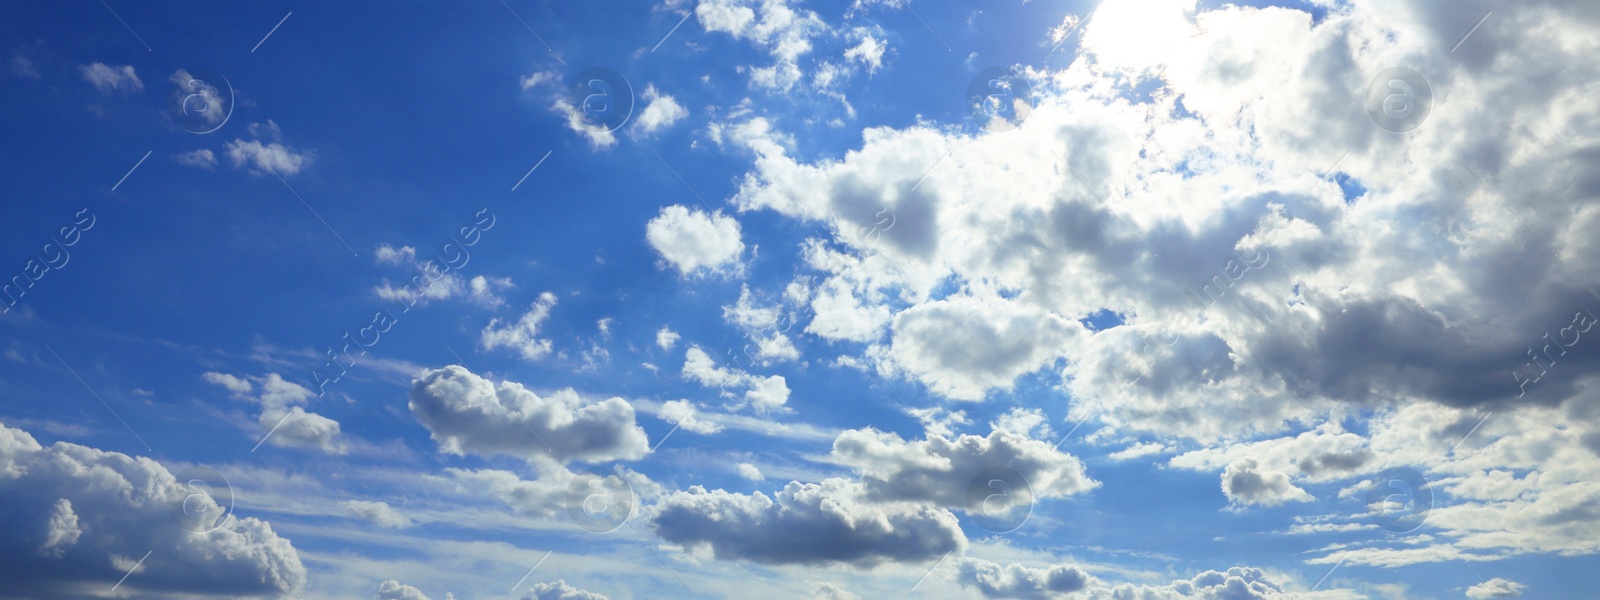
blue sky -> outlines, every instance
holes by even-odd
[[[368,5],[142,5],[112,1],[0,8],[6,206],[0,255],[13,296],[0,292],[0,494],[7,506],[3,597],[538,598],[941,598],[1571,598],[1593,588],[1600,501],[1599,348],[1586,334],[1600,312],[1592,162],[1600,137],[1593,36],[1600,14],[1580,3],[1285,3],[870,0],[698,0]],[[999,113],[968,101],[973,83],[996,91]],[[588,73],[626,85],[576,88]]]

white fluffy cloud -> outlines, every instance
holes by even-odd
[[[551,310],[557,302],[555,295],[549,292],[544,292],[533,302],[528,311],[515,322],[501,324],[500,319],[495,318],[481,331],[480,344],[486,350],[505,348],[515,350],[524,360],[535,361],[549,354],[552,348],[552,340],[538,337],[542,324],[549,316]]]
[[[1525,585],[1497,577],[1469,587],[1466,592],[1466,596],[1475,600],[1510,599],[1520,597]]]
[[[753,86],[786,92],[802,79],[803,72],[799,64],[799,58],[811,52],[813,38],[827,31],[827,26],[814,11],[793,8],[790,0],[701,0],[695,8],[695,15],[706,31],[726,33],[736,39],[748,41],[769,53],[775,63],[764,67],[747,67]]]
[[[530,587],[529,594],[522,600],[609,600],[607,596],[577,588],[567,584],[564,580],[558,580],[554,582],[543,582],[537,583]]]
[[[248,401],[259,405],[261,410],[257,419],[267,443],[275,446],[315,448],[331,454],[343,454],[347,449],[341,439],[341,430],[338,422],[321,415],[309,412],[302,407],[317,395],[304,386],[284,379],[277,373],[270,373],[264,377],[243,377],[208,371],[202,375],[203,381],[225,387],[234,398]]]
[[[201,523],[185,515],[221,515],[225,509],[209,496],[176,480],[168,470],[152,460],[61,442],[44,448],[27,432],[0,424],[0,502],[8,508],[0,516],[0,527],[9,532],[0,543],[0,574],[6,582],[7,593],[28,597],[75,597],[109,589],[142,557],[149,555],[136,573],[122,582],[121,589],[136,594],[170,597],[182,594],[241,597],[277,597],[303,587],[307,573],[289,540],[279,537],[266,522],[250,518]],[[190,532],[215,526],[208,534]]]
[[[1275,506],[1288,502],[1308,502],[1313,499],[1308,493],[1292,484],[1286,473],[1261,468],[1257,460],[1245,458],[1228,465],[1221,476],[1221,488],[1230,501],[1239,504],[1252,504],[1270,506]]]
[[[1092,578],[1080,568],[1066,565],[1056,565],[1045,568],[1033,568],[1017,564],[1000,565],[983,559],[963,558],[958,563],[958,582],[962,585],[976,590],[986,598],[1007,598],[1027,600],[1047,600],[1053,598],[1065,598],[1068,593],[1081,591],[1091,583]]]
[[[543,397],[510,380],[496,384],[455,365],[422,372],[412,384],[409,407],[446,454],[508,455],[531,461],[594,462],[641,459],[648,451],[648,438],[636,422],[634,408],[621,398],[601,400],[583,398],[569,387]]]
[[[676,400],[663,403],[658,412],[658,416],[685,430],[701,434],[714,434],[723,430],[723,426],[717,423],[703,420],[696,417],[697,411],[693,404],[685,400]]]
[[[632,130],[638,134],[646,136],[665,129],[688,116],[688,111],[676,102],[673,96],[661,92],[652,84],[648,84],[640,97],[646,104],[633,121]]]
[[[662,207],[658,216],[647,222],[646,240],[661,256],[684,276],[704,272],[714,273],[727,272],[735,268],[745,247],[741,239],[741,229],[738,221],[719,212],[708,213],[678,205]]]
[[[251,136],[268,140],[265,144],[261,139],[244,140],[235,139],[225,144],[226,154],[235,167],[244,167],[258,175],[271,173],[283,177],[295,174],[312,163],[314,157],[309,153],[299,151],[281,142],[281,131],[277,124],[269,120],[266,124],[252,123],[247,127]]]
[[[401,583],[395,580],[387,580],[380,583],[375,599],[380,600],[431,600],[419,588]]]
[[[697,345],[691,345],[687,351],[682,376],[686,379],[696,381],[705,386],[718,388],[724,396],[735,399],[731,408],[749,407],[759,413],[785,412],[790,393],[785,377],[780,375],[762,376],[754,375],[740,369],[719,367],[713,358]]]
[[[674,331],[669,326],[663,326],[656,334],[656,345],[664,350],[671,350],[680,338],[680,334]]]
[[[694,549],[707,548],[718,559],[773,564],[827,565],[844,564],[868,567],[887,562],[922,562],[965,548],[966,541],[953,514],[940,508],[902,504],[880,504],[865,500],[856,485],[844,479],[828,479],[819,484],[791,483],[770,497],[763,493],[739,494],[693,486],[689,490],[669,493],[649,509],[650,524],[665,541]]]
[[[83,79],[91,84],[99,91],[106,94],[117,93],[137,93],[143,91],[143,85],[132,66],[114,67],[98,62],[87,65],[80,65],[79,70]]]
[[[409,527],[413,524],[411,520],[384,502],[378,501],[349,500],[339,503],[348,516],[365,520],[382,527],[399,529]]]

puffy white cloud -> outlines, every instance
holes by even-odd
[[[252,123],[247,127],[250,135],[257,138],[251,140],[235,139],[225,144],[226,154],[235,167],[245,167],[257,175],[273,173],[281,177],[296,174],[313,161],[313,156],[281,143],[281,131],[277,124],[269,120],[266,124]],[[266,143],[262,142],[260,138],[271,140]]]
[[[1075,457],[1055,449],[1048,443],[1001,430],[992,431],[988,436],[962,435],[952,439],[936,436],[921,440],[905,441],[895,434],[869,429],[844,431],[835,440],[830,458],[853,469],[859,474],[865,496],[878,501],[930,502],[938,506],[966,510],[968,501],[968,491],[977,476],[993,468],[1007,468],[1022,476],[1028,484],[1005,490],[1003,509],[1030,504],[1041,498],[1065,497],[1093,489],[1099,485],[1087,475],[1084,465]]]
[[[648,451],[648,439],[636,422],[634,408],[621,398],[599,400],[583,398],[570,387],[542,397],[515,382],[501,381],[498,385],[457,365],[422,372],[412,384],[409,407],[446,454],[508,455],[531,461],[594,462],[641,459]]]
[[[277,373],[270,373],[264,377],[242,377],[216,372],[202,373],[203,381],[225,387],[233,397],[258,404],[261,410],[257,418],[266,442],[275,446],[315,448],[331,454],[344,454],[347,450],[341,439],[341,429],[338,422],[321,415],[307,411],[302,407],[317,395],[307,388],[287,380]]]
[[[1520,597],[1525,586],[1516,582],[1497,577],[1469,587],[1466,592],[1466,596],[1475,600],[1507,599]]]
[[[662,207],[659,215],[648,222],[646,230],[646,240],[661,256],[684,276],[703,272],[724,273],[735,270],[745,246],[741,240],[741,229],[738,221],[719,212],[709,213],[677,205]]]
[[[1045,568],[1034,568],[1012,563],[1003,566],[986,560],[973,558],[962,558],[958,563],[957,581],[963,586],[975,589],[986,598],[1010,598],[1028,600],[1045,600],[1053,598],[1065,598],[1068,593],[1084,590],[1093,579],[1081,569],[1066,565],[1056,565]]]
[[[714,434],[722,431],[723,426],[717,423],[703,420],[696,418],[697,412],[693,404],[685,400],[676,400],[663,403],[658,412],[658,416],[685,430],[705,435]]]
[[[1206,571],[1186,580],[1176,580],[1171,585],[1161,586],[1122,584],[1114,586],[1099,586],[1088,589],[1083,597],[1090,600],[1121,600],[1125,599],[1158,600],[1198,599],[1207,600],[1264,600],[1300,598],[1300,595],[1284,592],[1281,585],[1272,581],[1263,570],[1246,567],[1232,567],[1225,571]]]
[[[1289,502],[1308,502],[1313,499],[1308,493],[1292,484],[1287,474],[1262,468],[1255,459],[1244,458],[1229,464],[1223,472],[1221,478],[1221,488],[1230,501],[1240,505],[1252,504],[1270,506],[1275,506]]]
[[[649,135],[669,127],[680,120],[688,116],[688,111],[676,102],[673,96],[661,92],[652,84],[648,84],[640,97],[646,104],[634,120],[632,127],[633,131],[640,135]]]
[[[812,587],[807,596],[807,600],[859,600],[860,597],[841,586],[837,584],[829,582],[813,582]]]
[[[758,482],[765,480],[765,476],[757,467],[750,463],[740,463],[736,466],[736,470],[739,476],[749,480]]]
[[[791,0],[701,0],[695,8],[695,15],[706,31],[726,33],[736,39],[748,41],[768,52],[775,62],[767,67],[747,67],[753,86],[787,92],[804,76],[798,63],[800,57],[811,52],[813,38],[827,31],[827,26],[815,12],[791,7]]]
[[[887,45],[881,40],[875,38],[867,33],[858,44],[845,50],[844,56],[849,60],[858,62],[868,69],[869,73],[875,73],[882,65],[882,59]]]
[[[737,399],[733,408],[740,408],[748,406],[761,413],[786,412],[785,406],[790,394],[786,379],[782,375],[760,376],[750,374],[740,369],[719,367],[713,359],[697,345],[691,345],[687,352],[682,374],[685,379],[696,381],[705,386],[719,388],[725,396]],[[742,397],[734,394],[740,390],[744,391]]]
[[[142,92],[144,86],[132,66],[114,67],[98,62],[87,65],[80,65],[79,70],[83,79],[93,85],[98,91],[108,94],[120,92],[125,93],[135,93]]]
[[[510,471],[490,469],[446,469],[447,480],[470,492],[497,499],[522,515],[542,519],[567,516],[571,507],[569,503],[569,492],[580,477],[599,484],[597,489],[610,491],[631,489],[637,498],[652,498],[659,495],[660,487],[641,474],[621,468],[610,474],[589,476],[577,473],[563,467],[551,465],[541,465],[538,479],[527,480]]]
[[[607,596],[577,588],[567,584],[564,580],[558,580],[554,582],[539,582],[530,587],[529,594],[522,600],[609,600]]]
[[[339,504],[349,516],[366,520],[381,527],[392,528],[404,528],[409,527],[413,524],[411,520],[383,501],[347,500]]]
[[[667,326],[663,326],[656,334],[656,345],[665,350],[671,350],[675,345],[681,336],[676,332]]]
[[[649,509],[650,525],[666,541],[693,549],[708,548],[716,558],[770,564],[822,565],[841,564],[869,567],[888,562],[922,562],[965,548],[966,542],[954,515],[945,509],[907,504],[879,504],[864,499],[855,483],[840,479],[828,479],[819,484],[791,483],[771,497],[763,493],[740,494],[694,486],[690,490],[668,493]]]
[[[495,318],[481,331],[480,344],[486,351],[501,348],[514,349],[524,360],[535,361],[549,354],[552,348],[552,340],[538,337],[542,323],[548,318],[551,310],[557,302],[555,295],[549,292],[544,292],[533,302],[528,311],[515,322],[502,325],[500,319]]]
[[[431,600],[420,589],[394,580],[387,580],[380,583],[375,599],[380,600]]]
[[[616,137],[611,128],[603,124],[594,123],[581,109],[566,98],[562,97],[556,99],[551,107],[552,111],[563,117],[564,122],[568,129],[585,137],[593,150],[606,149],[616,144]]]
[[[1083,325],[1029,305],[993,296],[983,297],[961,296],[920,305],[897,314],[893,326],[894,341],[888,353],[892,360],[937,393],[956,400],[982,400],[991,389],[1009,390],[1017,376],[1035,371],[1061,356],[1061,348],[1084,332]]]
[[[216,518],[227,510],[208,495],[179,482],[166,468],[152,460],[61,442],[44,448],[27,432],[0,424],[0,500],[7,508],[0,516],[0,527],[9,532],[0,542],[0,577],[6,581],[7,593],[27,597],[75,597],[109,589],[131,569],[139,558],[148,555],[136,574],[122,582],[120,589],[133,594],[169,597],[187,594],[238,597],[278,597],[304,586],[306,572],[289,540],[279,537],[267,523],[254,518]],[[213,527],[207,534],[191,533]]]

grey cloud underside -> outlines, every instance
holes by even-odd
[[[856,499],[857,492],[842,480],[829,480],[819,484],[792,483],[770,497],[760,493],[745,495],[696,487],[667,495],[651,510],[650,523],[657,535],[666,541],[684,546],[709,548],[716,558],[768,564],[824,565],[837,563],[869,568],[887,562],[913,562],[931,560],[967,546],[954,515],[945,509],[899,505],[877,505]]]
[[[543,397],[514,382],[493,383],[457,365],[423,372],[414,382],[409,406],[445,453],[513,456],[532,461],[595,462],[638,459],[648,452],[648,441],[643,429],[636,424],[634,408],[619,397],[602,400],[585,399],[569,388]]]
[[[25,432],[0,424],[0,506],[0,528],[8,532],[0,541],[0,575],[6,595],[27,598],[71,598],[101,596],[149,553],[138,572],[118,588],[137,597],[174,597],[182,595],[275,598],[305,585],[306,571],[289,540],[279,537],[266,522],[251,518],[229,520],[207,533],[193,533],[172,510],[189,499],[192,514],[221,514],[224,507],[181,483],[165,468],[153,461],[62,442],[44,448]],[[53,534],[63,522],[70,522],[77,533]],[[70,503],[70,517],[59,511]]]

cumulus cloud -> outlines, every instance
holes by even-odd
[[[303,406],[316,396],[310,389],[287,380],[277,373],[270,373],[263,377],[243,377],[215,372],[202,373],[202,380],[226,388],[234,398],[254,403],[261,409],[257,419],[266,443],[276,446],[314,448],[332,454],[344,454],[347,450],[341,439],[341,425],[332,419],[305,410]]]
[[[1469,587],[1466,592],[1466,596],[1475,600],[1508,599],[1520,597],[1525,585],[1497,577]]]
[[[577,588],[567,584],[564,580],[558,580],[554,582],[545,582],[535,583],[529,590],[529,595],[525,596],[522,600],[609,600],[607,596]]]
[[[226,153],[235,167],[246,167],[258,174],[275,173],[280,176],[287,176],[297,173],[311,162],[311,156],[297,151],[290,147],[277,142],[271,142],[264,144],[259,140],[248,140],[236,139],[225,143]]]
[[[74,597],[108,589],[126,574],[138,557],[149,556],[136,575],[122,582],[121,589],[136,594],[169,597],[187,594],[239,597],[278,597],[302,588],[307,574],[289,540],[279,537],[266,522],[253,518],[229,518],[203,523],[185,515],[221,515],[225,509],[210,497],[178,481],[166,468],[151,460],[64,442],[43,447],[27,432],[0,424],[0,501],[8,508],[0,516],[0,527],[9,532],[0,543],[0,577],[6,581],[7,593],[30,597]],[[190,531],[216,527],[202,536]],[[119,570],[117,556],[128,560]]]
[[[99,91],[106,94],[119,93],[128,94],[142,92],[144,86],[132,66],[114,67],[98,62],[87,65],[80,65],[79,70],[83,79],[91,84]]]
[[[697,345],[691,345],[687,351],[682,376],[688,380],[696,381],[705,386],[719,388],[725,397],[734,399],[732,408],[749,407],[759,413],[787,412],[785,405],[791,394],[785,377],[780,375],[762,376],[754,375],[740,369],[720,367],[708,354]]]
[[[774,63],[763,67],[746,67],[753,86],[786,92],[802,79],[803,73],[799,64],[799,58],[811,52],[813,38],[827,31],[827,26],[815,12],[792,7],[790,0],[703,0],[695,7],[695,15],[706,31],[712,33],[726,33],[735,39],[747,41],[769,53]]]
[[[653,249],[684,276],[701,273],[726,273],[734,270],[745,247],[741,239],[741,230],[738,221],[719,212],[709,213],[677,205],[662,207],[659,215],[647,222],[646,239]]]
[[[431,600],[420,589],[394,580],[387,580],[380,583],[375,599],[380,600]]]
[[[762,481],[766,478],[757,467],[750,463],[739,463],[736,467],[736,471],[740,477],[753,481]]]
[[[652,84],[648,84],[642,94],[641,98],[646,104],[634,120],[632,127],[633,131],[640,135],[649,135],[667,128],[688,116],[688,111],[676,102],[673,96],[661,92]]]
[[[568,387],[543,397],[515,382],[503,381],[497,384],[455,365],[423,372],[414,380],[408,405],[445,454],[507,455],[531,461],[553,461],[557,463],[635,460],[648,453],[647,436],[636,422],[634,408],[621,398],[601,400],[584,398]]]
[[[813,582],[812,586],[807,596],[807,600],[859,600],[860,597],[841,586],[837,584],[829,582]]]
[[[1093,581],[1088,574],[1076,567],[1065,565],[1056,565],[1045,568],[1034,568],[1012,563],[1003,566],[983,559],[963,558],[957,563],[958,569],[957,580],[963,586],[976,590],[986,598],[1006,598],[1028,600],[1047,600],[1053,598],[1064,598],[1066,594],[1083,590]]]
[[[966,541],[953,514],[941,508],[903,504],[880,504],[865,500],[854,483],[841,479],[828,479],[819,484],[791,483],[770,497],[763,493],[740,494],[694,486],[688,490],[669,493],[650,508],[649,521],[657,535],[666,541],[694,549],[708,549],[717,559],[747,561],[765,564],[821,565],[840,564],[869,567],[888,562],[923,562],[966,548]]]
[[[480,344],[485,350],[504,348],[515,350],[524,360],[535,361],[549,354],[552,348],[552,340],[538,337],[542,324],[549,316],[551,310],[557,302],[555,295],[549,292],[544,292],[533,302],[528,311],[515,322],[502,324],[499,318],[495,318],[481,331]]]
[[[1002,430],[992,431],[988,436],[962,435],[952,439],[936,436],[921,440],[905,441],[895,434],[869,429],[844,431],[835,441],[830,459],[853,468],[859,475],[865,496],[878,501],[930,502],[941,507],[967,509],[969,488],[977,477],[990,468],[1003,467],[1023,476],[1027,486],[1014,485],[998,498],[1006,503],[1000,510],[1031,504],[1042,498],[1065,497],[1093,489],[1100,485],[1087,475],[1084,465],[1077,458],[1054,449],[1051,444]]]
[[[378,501],[349,500],[339,503],[348,516],[369,521],[381,527],[398,529],[409,527],[413,524],[411,520],[384,502]]]
[[[1255,459],[1244,458],[1227,465],[1221,477],[1221,489],[1232,503],[1243,505],[1252,504],[1268,506],[1275,506],[1289,502],[1308,502],[1313,499],[1307,492],[1291,483],[1286,473],[1262,469]]]

